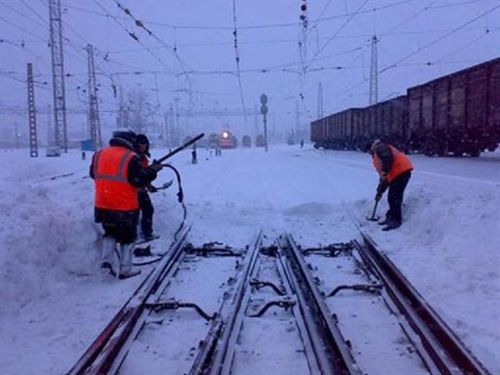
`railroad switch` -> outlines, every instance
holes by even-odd
[[[335,296],[336,294],[342,290],[348,290],[361,291],[370,293],[375,294],[380,294],[380,290],[384,287],[382,285],[378,284],[356,284],[352,285],[342,285],[338,286],[325,296],[327,297],[327,298]]]
[[[236,251],[231,247],[216,241],[203,244],[202,247],[196,247],[189,243],[184,247],[184,251],[188,254],[206,257],[211,256],[234,257],[241,257],[245,254],[240,251]]]
[[[274,257],[276,257],[275,258],[279,256],[279,253],[278,246],[274,245],[270,245],[272,246],[265,247],[261,247],[259,250],[260,253],[267,256]]]
[[[328,245],[324,247],[312,248],[308,248],[301,250],[301,251],[304,256],[311,255],[321,255],[329,257],[336,257],[340,255],[345,253],[350,254],[354,248],[354,245],[351,241],[346,243],[336,243]]]
[[[293,307],[296,303],[296,301],[290,297],[286,297],[282,299],[273,300],[269,301],[262,307],[260,309],[256,314],[248,315],[250,318],[262,317],[268,309],[274,306],[280,307],[286,310],[288,310],[288,308]]]
[[[256,279],[252,279],[249,284],[252,287],[258,290],[265,287],[269,287],[274,290],[277,295],[282,296],[286,295],[286,291],[281,287],[276,286],[274,283],[267,281],[263,281]]]
[[[204,311],[201,307],[194,303],[185,302],[181,302],[174,299],[170,299],[172,300],[167,300],[150,303],[145,303],[145,308],[152,310],[156,312],[159,312],[163,310],[177,310],[181,308],[188,308],[193,309],[205,320],[209,321],[215,318],[217,314],[210,315]]]

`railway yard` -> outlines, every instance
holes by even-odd
[[[35,212],[29,219],[34,226],[41,225],[43,207],[36,208],[32,195],[44,195],[46,204],[59,207],[59,217],[49,215],[51,226],[59,225],[63,238],[54,238],[49,226],[33,233],[19,263],[11,260],[7,266],[24,272],[4,279],[4,293],[13,302],[2,310],[2,350],[9,355],[3,356],[0,366],[5,373],[111,373],[130,374],[147,373],[236,374],[265,373],[351,373],[356,374],[497,373],[500,367],[496,355],[500,340],[497,324],[499,287],[498,256],[495,252],[498,215],[495,210],[485,210],[496,202],[500,176],[496,170],[500,159],[496,153],[486,154],[477,159],[412,157],[416,169],[406,197],[404,226],[388,235],[364,218],[370,213],[377,179],[367,154],[281,146],[265,154],[260,148],[227,150],[218,158],[200,150],[198,165],[189,164],[189,152],[179,154],[173,160],[182,172],[189,220],[175,242],[173,236],[183,216],[172,188],[153,197],[158,214],[155,225],[162,238],[153,244],[153,252],[166,254],[158,262],[141,267],[141,276],[121,282],[99,271],[95,263],[99,241],[89,213],[80,211],[92,197],[92,182],[86,177],[86,164],[74,155],[70,165],[61,160],[35,171],[27,165],[22,172],[33,177],[14,193],[15,198],[25,197],[24,211]],[[56,189],[71,187],[75,193],[66,202],[57,202]],[[14,251],[20,250],[7,226],[1,235]],[[60,220],[65,219],[81,233],[78,242]],[[23,353],[24,362],[15,361],[13,353]],[[384,200],[379,213],[386,209]]]

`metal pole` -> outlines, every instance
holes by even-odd
[[[37,129],[36,118],[35,95],[34,91],[33,70],[33,66],[31,63],[27,63],[28,87],[28,99],[29,121],[30,147],[30,157],[38,157],[38,152]],[[17,137],[17,130],[16,135]]]
[[[265,114],[263,115],[264,129],[265,147],[265,152],[268,152],[268,140],[267,123],[267,115]]]
[[[63,148],[66,153],[68,150],[68,145],[66,121],[65,83],[64,68],[63,42],[61,6],[60,0],[49,0],[50,30],[50,38],[52,65],[53,89],[54,115],[55,145]],[[60,132],[64,132],[62,142]]]

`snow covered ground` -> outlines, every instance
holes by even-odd
[[[225,150],[220,158],[199,149],[197,166],[190,164],[190,152],[178,154],[171,162],[181,170],[189,219],[194,225],[189,239],[196,244],[217,240],[237,246],[247,244],[259,228],[263,228],[270,237],[289,230],[300,244],[313,245],[350,240],[359,236],[353,218],[359,221],[423,295],[489,369],[493,373],[500,373],[500,240],[497,236],[500,231],[500,159],[497,154],[489,154],[478,159],[431,158],[414,156],[415,171],[407,191],[404,211],[405,223],[399,230],[385,233],[378,225],[363,220],[371,211],[377,178],[368,155],[360,153],[327,151],[284,146],[273,147],[267,155],[260,149]],[[58,158],[30,159],[25,151],[0,151],[0,209],[2,213],[0,235],[0,374],[60,374],[69,369],[110,319],[140,281],[140,277],[119,282],[99,271],[96,262],[101,230],[93,223],[93,181],[87,177],[89,160],[82,161],[78,152]],[[154,195],[156,230],[167,244],[180,222],[182,213],[173,188]],[[169,171],[160,175],[157,185],[172,179]],[[154,155],[160,156],[165,150],[154,150]],[[384,200],[380,212],[388,209]]]

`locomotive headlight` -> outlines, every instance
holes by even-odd
[[[223,139],[224,138],[228,138],[229,137],[229,133],[226,131],[225,130],[222,134]]]

